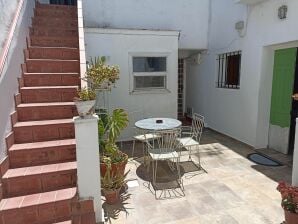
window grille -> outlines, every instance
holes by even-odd
[[[235,51],[233,52],[226,53],[222,54],[219,54],[217,59],[218,63],[218,73],[217,82],[216,84],[218,88],[240,89],[240,81],[241,61],[241,51]]]

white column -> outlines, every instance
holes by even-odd
[[[292,185],[297,186],[298,186],[298,117],[296,120],[296,128],[295,139],[294,152],[293,157],[292,178]]]
[[[77,170],[78,181],[77,181],[79,196],[82,198],[93,198],[94,208],[96,216],[96,222],[102,222],[102,213],[101,194],[100,171],[99,147],[98,140],[98,116],[94,115],[92,117],[86,118],[74,117],[76,144]]]

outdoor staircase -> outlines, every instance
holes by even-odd
[[[79,72],[80,72],[77,11],[76,6],[49,5],[41,4],[37,2],[30,30],[30,36],[27,40],[28,48],[24,51],[25,62],[22,66],[22,77],[19,81],[19,94],[15,96],[16,110],[11,116],[13,130],[7,141],[12,143],[8,150],[9,167],[2,177],[2,190],[3,198],[0,203],[0,224],[38,224],[59,223],[91,224],[95,223],[95,216],[92,199],[81,200],[78,195],[76,185],[77,181],[76,162],[76,148],[74,126],[72,118],[78,114],[72,99],[77,95],[77,89],[80,84]]]

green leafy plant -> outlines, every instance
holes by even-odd
[[[77,91],[79,97],[74,99],[84,101],[95,100],[96,98],[96,94],[94,90],[92,89],[87,88],[83,88],[79,90],[78,89],[78,93]]]
[[[103,177],[101,177],[101,187],[105,190],[118,190],[128,181],[126,180],[125,180],[129,172],[129,171],[124,174],[124,175],[119,172],[119,171],[112,174],[112,172],[110,172],[110,167]]]
[[[111,115],[107,114],[101,114],[98,123],[98,134],[100,147],[102,156],[101,157],[102,162],[109,163],[119,162],[124,159],[123,158],[123,153],[119,150],[117,144],[116,146],[116,141],[120,135],[122,130],[127,127],[128,123],[128,115],[124,109],[115,109],[112,113]]]
[[[119,76],[120,70],[118,66],[111,65],[107,65],[105,57],[93,57],[95,58],[91,58],[84,80],[88,81],[91,85],[93,89],[97,89],[108,88],[113,84],[119,79]]]

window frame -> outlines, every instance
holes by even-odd
[[[157,92],[155,93],[168,92],[168,85],[169,65],[169,59],[170,53],[168,52],[130,52],[129,55],[129,60],[130,80],[130,85],[129,89],[130,93],[148,93],[148,92],[152,93]],[[166,71],[162,72],[134,72],[133,69],[133,58],[135,57],[165,57],[166,59]],[[136,77],[144,77],[142,76],[147,76],[151,77],[156,76],[163,76],[164,78],[164,86],[162,87],[154,87],[136,88],[135,76]]]
[[[240,89],[241,66],[242,60],[242,52],[241,50],[237,50],[235,51],[226,52],[222,53],[218,53],[216,56],[216,65],[217,69],[216,84],[216,88],[227,89]],[[237,66],[235,65],[238,69],[238,76],[232,77],[234,76],[227,72],[230,71],[234,71],[232,70],[234,69],[229,67],[229,57],[239,56],[239,62]],[[232,84],[228,81],[234,80],[233,79],[235,79],[239,82],[236,84]]]

